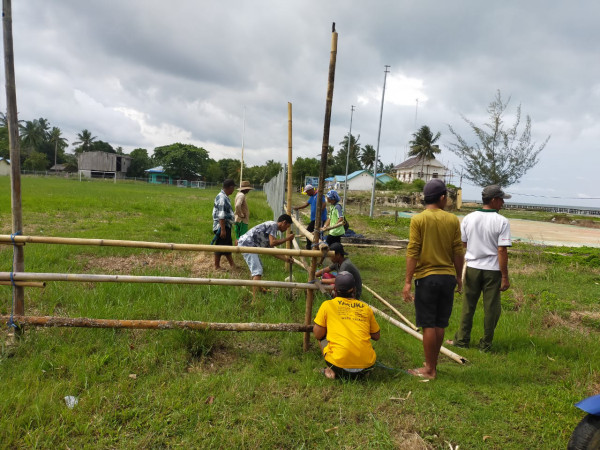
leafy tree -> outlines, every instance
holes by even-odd
[[[241,161],[237,159],[229,158],[225,158],[218,161],[218,163],[221,169],[222,179],[219,181],[222,181],[227,178],[233,179],[237,183],[239,184]]]
[[[31,121],[25,121],[25,123],[19,125],[20,129],[20,136],[22,148],[24,149],[24,156],[26,157],[33,152],[38,150],[42,143],[46,141],[48,137],[48,123],[46,119],[41,118],[39,119],[35,119]]]
[[[303,185],[305,176],[318,176],[320,168],[320,161],[316,158],[306,158],[298,157],[293,164],[292,177],[293,175],[293,182],[298,185]]]
[[[211,182],[222,182],[225,178],[223,176],[221,168],[218,162],[210,158],[208,162],[205,170],[203,175],[206,181]]]
[[[0,157],[8,159],[10,159],[10,151],[9,142],[8,129],[6,126],[2,126],[1,128],[0,126]]]
[[[342,175],[346,173],[346,166],[348,151],[348,135],[346,135],[343,140],[339,143],[340,147],[334,159],[334,175]],[[353,135],[350,135],[350,156],[348,160],[348,173],[351,173],[362,168],[359,158],[361,150],[359,142],[360,135],[355,138]]]
[[[42,153],[36,151],[32,151],[27,157],[24,162],[23,167],[25,170],[38,171],[45,171],[47,168],[49,163],[46,155]]]
[[[125,155],[124,150],[122,146],[118,146],[115,150],[115,154],[116,153],[120,155]]]
[[[97,140],[92,142],[89,148],[89,151],[100,151],[110,153],[117,153],[113,147],[108,143],[104,141],[100,140]]]
[[[425,162],[430,160],[435,159],[435,155],[441,152],[439,145],[435,144],[442,134],[439,132],[434,136],[428,125],[423,125],[417,132],[413,133],[413,140],[409,141],[411,148],[409,152],[409,156],[416,156],[420,159],[422,164],[420,177],[427,179],[423,172]]]
[[[63,161],[65,165],[65,171],[68,172],[77,172],[78,170],[78,162],[76,156],[72,154],[66,153],[65,152]]]
[[[149,169],[152,165],[152,161],[148,154],[147,150],[142,148],[136,148],[128,155],[132,158],[131,163],[127,171],[127,177],[145,177],[145,170]]]
[[[372,145],[367,144],[362,150],[360,157],[362,165],[365,170],[372,170],[374,163],[376,155],[376,151]]]
[[[154,148],[154,159],[158,164],[162,165],[166,173],[175,178],[190,180],[200,178],[208,166],[209,154],[205,149],[189,144],[176,143],[170,145]]]
[[[521,106],[517,106],[515,123],[509,128],[505,129],[503,120],[510,98],[505,103],[502,99],[500,90],[498,90],[494,99],[488,107],[490,122],[481,127],[466,118],[461,116],[471,128],[479,142],[471,145],[450,126],[450,131],[458,141],[450,145],[450,150],[461,158],[466,178],[478,186],[496,184],[506,187],[519,182],[523,175],[539,162],[538,156],[549,140],[550,135],[538,146],[531,142],[531,118],[526,116],[524,130],[519,134],[518,130],[521,120]]]
[[[73,146],[77,147],[74,150],[76,154],[84,152],[91,151],[91,147],[93,142],[97,139],[89,130],[85,129],[80,133],[78,133],[77,137],[77,141],[73,142]]]
[[[64,155],[64,150],[67,146],[67,139],[63,137],[60,128],[54,126],[49,133],[49,139],[48,137],[49,142],[54,148],[54,165],[56,165],[58,160],[58,152],[60,148]]]

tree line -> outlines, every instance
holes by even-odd
[[[517,106],[514,124],[505,128],[504,118],[510,99],[504,101],[499,90],[488,107],[489,123],[479,126],[463,116],[476,138],[468,139],[462,136],[449,124],[449,131],[456,141],[449,144],[449,150],[458,156],[465,178],[479,186],[498,184],[505,187],[519,182],[522,176],[539,162],[539,155],[548,141],[549,137],[539,145],[531,141],[531,120],[529,116],[525,117],[523,131],[518,131],[521,124],[521,106]],[[146,177],[145,170],[161,165],[165,173],[176,179],[199,180],[218,183],[227,177],[240,182],[241,163],[239,159],[226,158],[218,160],[211,158],[207,149],[189,144],[176,143],[155,148],[151,156],[146,149],[136,148],[128,155],[133,159],[127,173],[128,177]],[[124,154],[122,147],[113,148],[110,144],[99,139],[86,129],[77,134],[77,139],[72,143],[73,153],[66,152],[69,145],[60,128],[52,126],[46,118],[19,121],[21,152],[21,165],[25,170],[44,171],[57,164],[64,164],[65,171],[78,171],[76,155],[83,152],[96,151]],[[375,149],[369,144],[361,146],[360,137],[349,134],[340,142],[337,152],[333,146],[328,147],[326,176],[344,175],[347,167],[349,174],[359,170],[372,170],[376,168],[377,173],[392,173],[393,164],[384,165],[379,159],[376,163]],[[423,125],[412,136],[409,155],[419,157],[423,165],[441,152],[438,142],[442,133],[433,133],[427,125]],[[253,184],[263,184],[276,175],[282,168],[282,164],[271,159],[260,165],[243,167],[243,178]],[[319,157],[298,157],[293,164],[293,182],[297,185],[303,184],[305,176],[318,176],[320,169],[320,154]],[[8,129],[5,114],[0,113],[0,157],[9,159]]]

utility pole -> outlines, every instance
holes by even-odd
[[[385,65],[384,75],[384,79],[380,111],[379,126],[377,142],[376,154],[374,164],[373,182],[371,198],[370,211],[369,218],[373,218],[375,195],[375,190],[377,178],[377,171],[380,140],[383,110],[385,91],[387,75],[389,72],[388,68],[391,66]]]
[[[244,139],[245,135],[246,109],[244,106],[243,121],[242,139],[241,156],[240,177],[240,188],[243,178],[243,174],[244,154]]]
[[[353,113],[355,106],[351,105],[351,115],[349,132],[348,136],[347,155],[346,167],[344,183],[343,213],[345,217],[346,205],[347,185],[348,181],[347,176],[348,178],[349,164],[349,157],[351,144],[351,140],[352,134],[351,135],[352,125]]]

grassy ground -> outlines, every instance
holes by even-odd
[[[572,403],[600,391],[600,262],[597,249],[541,248],[518,244],[510,250],[511,289],[503,295],[503,311],[492,353],[481,353],[473,348],[459,352],[472,362],[464,367],[443,358],[437,380],[424,383],[399,371],[377,369],[367,382],[332,382],[317,372],[324,364],[316,346],[303,354],[301,333],[249,333],[28,328],[18,346],[8,346],[5,327],[1,332],[0,373],[0,443],[9,448],[145,447],[292,448],[449,448],[564,448],[572,430],[583,415]],[[197,243],[210,243],[212,201],[217,192],[141,184],[27,178],[23,179],[24,234]],[[193,320],[229,322],[302,322],[304,314],[304,296],[298,292],[290,302],[287,291],[279,290],[263,296],[252,306],[247,289],[199,286],[51,283],[44,289],[26,290],[26,312],[32,314],[76,317]],[[25,248],[27,271],[38,272],[102,273],[245,278],[249,275],[241,257],[234,255],[239,268],[231,273],[212,273],[212,255],[141,250],[31,244]],[[351,258],[361,270],[363,281],[413,319],[413,308],[400,300],[405,260],[402,251],[351,248]],[[380,319],[382,339],[374,345],[380,362],[392,368],[417,368],[423,361],[421,343]],[[371,219],[349,215],[353,229],[368,236],[408,237],[408,220],[389,217]],[[10,234],[10,202],[8,177],[0,177],[0,231]],[[273,218],[262,193],[248,195],[253,224]],[[279,260],[265,256],[265,279],[282,280],[287,276]],[[10,313],[10,288],[0,286],[0,314]],[[12,250],[0,245],[0,270],[10,271]],[[447,335],[455,332],[461,306],[459,296]],[[481,338],[481,311],[476,314],[473,341]],[[79,404],[69,410],[63,397],[76,396]],[[306,275],[296,272],[296,279],[303,281]],[[366,292],[365,300],[379,306]],[[315,311],[324,298],[317,297]]]

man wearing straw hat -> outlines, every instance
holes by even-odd
[[[444,211],[447,203],[447,189],[445,184],[440,178],[434,178],[425,185],[424,190],[426,209],[411,218],[409,242],[406,255],[406,272],[403,296],[406,302],[415,301],[416,324],[423,329],[423,344],[425,356],[425,366],[407,371],[412,375],[433,380],[437,374],[437,363],[444,336],[452,310],[454,298],[454,287],[460,293],[462,289],[462,271],[464,260],[464,252],[461,239],[460,224],[456,216]],[[413,276],[415,280],[415,298],[411,294],[411,287]]]
[[[236,245],[238,239],[248,231],[249,217],[249,210],[246,199],[246,195],[252,188],[249,181],[242,181],[241,185],[235,198],[235,223]]]

